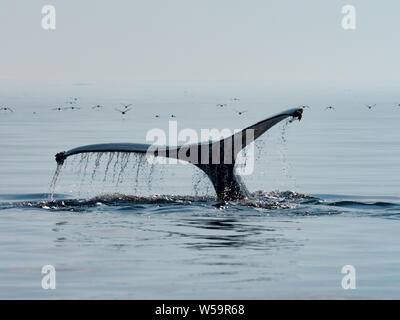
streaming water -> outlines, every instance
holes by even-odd
[[[52,178],[51,183],[50,181],[50,186],[49,199],[50,201],[54,200],[54,195],[58,179],[60,175],[62,169],[62,165],[61,164],[57,164],[57,166]]]
[[[109,169],[110,166],[113,159],[114,159],[115,153],[116,152],[111,152],[110,154],[109,152],[109,157],[107,162],[105,171],[103,181],[105,182],[107,180],[107,176]]]
[[[96,175],[96,173],[100,166],[100,162],[102,157],[104,154],[104,152],[98,152],[96,158],[95,163],[95,167],[92,172],[91,179],[94,180]]]
[[[285,120],[281,128],[281,136],[280,134],[281,142],[280,140],[278,151],[279,151],[279,155],[281,159],[282,168],[282,172],[283,176],[287,178],[287,179],[290,183],[290,189],[296,189],[297,186],[296,181],[293,175],[292,174],[292,170],[293,170],[287,156],[288,152],[287,145],[287,131],[289,126],[293,121],[292,119],[289,119]]]

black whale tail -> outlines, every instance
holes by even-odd
[[[66,152],[57,153],[55,157],[58,164],[62,165],[67,157],[80,153],[101,152],[131,152],[173,158],[189,162],[201,169],[210,179],[214,187],[217,197],[222,201],[229,201],[246,198],[250,195],[247,190],[234,170],[237,156],[240,151],[251,143],[276,124],[289,117],[296,118],[301,121],[303,110],[302,108],[295,108],[280,113],[276,115],[261,121],[219,141],[179,146],[175,147],[156,146],[147,144],[119,143],[113,143],[89,145],[72,149]]]

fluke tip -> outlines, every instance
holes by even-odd
[[[55,157],[57,164],[62,165],[63,165],[64,162],[66,158],[65,153],[66,152],[59,152],[61,153],[57,153],[55,156]]]

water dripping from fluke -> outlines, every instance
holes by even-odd
[[[52,201],[54,200],[54,195],[58,179],[60,175],[63,164],[57,163],[57,166],[54,174],[51,181],[50,185],[49,200]]]
[[[296,189],[296,184],[297,186],[296,180],[292,173],[292,167],[287,155],[288,153],[288,142],[287,138],[289,125],[294,121],[291,119],[287,119],[283,124],[281,130],[280,141],[278,150],[281,161],[282,167],[282,174],[292,186],[291,187],[295,189]]]
[[[130,156],[130,154],[128,153],[123,153],[121,159],[120,167],[117,179],[116,186],[123,182],[123,178],[125,169],[127,168]]]
[[[148,166],[145,154],[134,154],[127,152],[95,152],[91,153],[85,153],[71,157],[71,162],[67,159],[63,159],[57,163],[57,168],[50,184],[50,194],[53,195],[58,181],[60,173],[62,167],[70,167],[70,172],[78,176],[78,184],[73,185],[77,188],[79,198],[82,191],[86,192],[96,190],[96,183],[100,183],[102,187],[113,187],[112,192],[119,191],[114,189],[126,181],[130,181],[133,185],[135,194],[137,194],[138,189],[142,181],[147,182],[147,188],[150,193],[154,170],[154,163]],[[95,159],[92,165],[90,159]],[[87,196],[92,195],[89,192]],[[129,163],[133,163],[132,167]],[[103,192],[101,189],[97,191]]]
[[[100,162],[102,157],[104,154],[104,152],[99,152],[97,155],[95,162],[95,168],[93,170],[91,178],[93,182],[94,178],[95,180],[96,173],[100,166]]]
[[[107,173],[108,175],[110,165],[115,155],[115,152],[111,152],[110,154],[109,152],[109,157],[107,162],[105,171],[103,181],[104,183],[107,179]]]
[[[206,143],[196,143],[191,145],[175,146],[161,146],[155,151],[152,145],[131,143],[108,143],[89,145],[75,148],[65,152],[57,153],[56,160],[60,167],[69,156],[81,154],[80,167],[80,174],[83,170],[82,184],[87,175],[89,161],[93,153],[97,154],[95,166],[91,176],[94,180],[99,165],[102,153],[108,152],[112,154],[108,160],[106,170],[105,179],[107,179],[107,174],[109,167],[113,166],[112,178],[112,182],[118,184],[123,181],[123,177],[129,161],[129,154],[134,152],[136,163],[136,181],[135,192],[137,188],[139,176],[143,170],[143,161],[146,155],[153,150],[152,156],[161,156],[177,160],[182,160],[191,163],[207,175],[213,185],[216,194],[219,200],[224,201],[230,201],[246,199],[251,196],[246,187],[242,184],[239,176],[235,174],[235,164],[236,158],[239,152],[244,149],[243,154],[246,155],[246,147],[278,123],[288,118],[301,120],[303,108],[294,108],[265,119],[236,133],[231,136],[218,141]],[[179,152],[192,149],[199,151],[196,153],[200,155],[205,146],[210,150],[221,150],[220,159],[224,159],[218,163],[212,163],[210,154],[208,161],[204,162],[199,161],[198,157],[188,159],[185,152]],[[227,145],[232,145],[232,141],[241,141],[241,148],[234,148],[231,153],[226,153],[222,146]],[[149,173],[147,181],[151,181],[152,169]],[[113,153],[116,153],[116,160],[112,164],[114,157]],[[252,139],[247,139],[250,131]],[[58,173],[53,184],[56,184]],[[229,160],[225,163],[225,156]]]

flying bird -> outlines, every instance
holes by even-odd
[[[328,108],[327,106],[325,110],[331,110],[336,111],[336,109],[332,106],[328,106]]]
[[[132,109],[132,108],[127,109],[123,110],[120,110],[116,108],[114,109],[119,112],[123,115],[124,115]]]
[[[301,109],[309,108],[311,107],[307,105],[303,105],[299,107],[303,108]]]
[[[367,108],[371,110],[373,108],[377,105],[375,104],[373,105],[366,105]]]
[[[122,107],[125,109],[127,109],[131,106],[133,105],[131,104],[126,105],[121,103]]]
[[[91,108],[93,109],[99,109],[105,107],[101,105],[96,105]]]
[[[241,115],[247,112],[247,110],[240,111],[235,109],[233,110],[239,115]]]
[[[0,111],[5,111],[14,112],[14,110],[12,108],[8,107],[2,107],[1,109],[0,107]]]
[[[240,102],[240,98],[233,98],[230,100],[238,102],[239,100]]]
[[[225,107],[228,105],[226,104],[218,104],[216,106],[221,107]]]
[[[56,108],[52,108],[52,110],[59,111],[65,110],[67,108],[59,107],[54,107]]]

